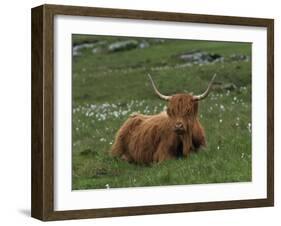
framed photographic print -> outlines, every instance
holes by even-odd
[[[274,200],[274,23],[272,19],[251,18],[98,8],[52,5],[43,5],[32,9],[32,216],[42,220],[55,220],[89,218],[225,209],[273,206]]]

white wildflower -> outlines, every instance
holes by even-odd
[[[100,138],[101,143],[102,142],[105,142],[107,140],[104,138]]]
[[[247,125],[248,129],[248,130],[251,134],[251,123],[248,123],[248,127]]]
[[[128,111],[127,110],[124,110],[124,112],[123,110],[121,114],[124,116],[127,115]]]
[[[119,117],[119,115],[117,111],[115,111],[112,113],[116,118]]]

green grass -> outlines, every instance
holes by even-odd
[[[183,184],[214,183],[251,181],[251,61],[233,61],[229,59],[232,54],[239,54],[251,56],[251,45],[247,43],[236,43],[197,41],[167,40],[163,42],[152,39],[145,39],[151,46],[142,49],[138,48],[130,50],[110,53],[106,50],[93,54],[91,48],[81,49],[81,55],[73,58],[73,163],[73,189],[82,189],[147,186]],[[145,114],[155,114],[163,111],[166,103],[158,99],[154,94],[146,74],[150,72],[161,92],[168,95],[180,92],[202,93],[215,71],[217,75],[216,81],[225,84],[233,83],[238,87],[232,91],[222,90],[214,90],[208,98],[200,103],[200,119],[206,131],[208,147],[196,154],[192,154],[186,159],[178,159],[148,166],[132,164],[111,157],[108,152],[118,129],[131,113],[138,112]],[[222,55],[225,60],[219,63],[187,66],[178,56],[193,49]],[[114,37],[88,36],[73,35],[73,44],[105,42],[103,49],[110,43],[123,39],[145,40],[143,39]]]

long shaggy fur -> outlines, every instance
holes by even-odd
[[[121,127],[116,135],[115,141],[111,149],[111,154],[114,156],[118,156],[129,162],[133,162],[143,164],[148,164],[154,162],[161,162],[169,159],[176,158],[180,156],[187,157],[191,151],[197,151],[202,146],[206,146],[205,134],[204,130],[199,121],[198,114],[198,102],[193,99],[191,95],[187,94],[178,94],[173,96],[169,101],[167,111],[154,115],[135,114],[129,117]],[[183,126],[179,132],[175,130],[175,124],[180,124]]]

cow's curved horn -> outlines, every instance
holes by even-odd
[[[171,96],[167,96],[160,93],[157,89],[153,80],[152,81],[152,76],[151,78],[150,74],[147,74],[150,80],[154,90],[157,95],[162,99],[167,101],[168,100],[172,97]]]
[[[194,100],[198,101],[202,100],[207,97],[210,92],[212,86],[215,78],[216,76],[216,74],[214,74],[213,77],[209,83],[207,88],[205,92],[204,93],[200,95],[194,96],[193,97]]]

